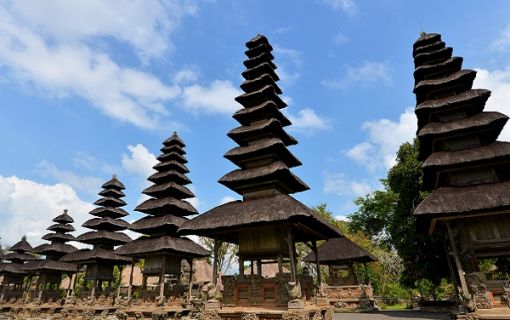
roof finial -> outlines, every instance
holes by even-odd
[[[69,209],[64,209],[63,212],[65,214],[67,214],[68,210]]]
[[[115,179],[113,180],[117,179],[117,175],[115,174],[113,174],[112,177],[112,179]]]

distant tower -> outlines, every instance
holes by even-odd
[[[184,149],[185,145],[176,133],[163,142],[162,154],[158,157],[159,163],[153,167],[157,172],[147,178],[154,184],[142,192],[150,197],[134,209],[147,215],[147,216],[132,223],[130,229],[134,231],[145,235],[119,248],[116,252],[119,254],[145,260],[143,271],[143,286],[145,291],[146,279],[150,276],[158,276],[160,289],[159,297],[161,303],[165,294],[165,276],[169,275],[179,279],[181,270],[181,260],[186,259],[192,267],[192,259],[208,256],[209,252],[194,242],[186,238],[182,238],[177,235],[177,229],[188,220],[186,216],[197,214],[197,210],[188,202],[182,199],[194,197],[194,195],[185,185],[192,183],[186,175],[189,171],[185,165],[187,162]]]
[[[265,36],[259,35],[246,43],[248,49],[245,53],[248,59],[243,62],[247,69],[241,75],[246,79],[241,85],[244,93],[235,99],[244,107],[232,115],[241,125],[226,134],[239,145],[228,151],[224,156],[235,164],[240,167],[222,177],[219,182],[242,196],[244,200],[227,203],[214,208],[184,224],[178,232],[185,234],[195,234],[215,239],[215,261],[213,265],[213,283],[217,284],[217,254],[221,241],[239,244],[239,252],[240,276],[224,276],[222,281],[224,288],[222,304],[227,306],[246,305],[287,306],[300,308],[304,303],[298,299],[300,295],[296,287],[287,293],[287,283],[296,284],[297,274],[295,242],[313,242],[341,236],[338,230],[323,220],[312,210],[293,198],[289,194],[307,190],[308,186],[289,170],[302,164],[286,147],[298,143],[284,129],[290,122],[280,110],[287,106],[279,96],[282,92],[276,83],[279,79],[275,72],[276,67],[273,62],[272,47]],[[264,260],[279,261],[280,271],[276,278],[266,279],[262,283],[261,266]],[[256,261],[257,273],[244,277],[244,261],[251,261],[252,267]],[[290,263],[291,274],[283,273],[282,263],[284,259]],[[257,288],[252,287],[251,280],[258,284]]]
[[[114,266],[117,265],[121,271],[122,266],[131,263],[131,259],[118,255],[114,253],[114,247],[127,243],[132,240],[125,233],[119,232],[128,228],[129,224],[121,218],[129,214],[121,208],[127,204],[121,198],[126,195],[122,192],[125,188],[121,181],[115,176],[110,180],[101,186],[103,190],[98,193],[102,197],[93,204],[100,206],[89,213],[99,218],[91,218],[83,224],[83,227],[94,230],[85,233],[77,237],[77,241],[92,245],[93,249],[84,249],[69,254],[63,257],[62,261],[72,262],[77,264],[86,266],[85,280],[94,282],[90,293],[91,297],[95,296],[97,290],[103,290],[102,282],[109,282],[109,288],[112,288],[113,274]]]
[[[26,241],[26,237],[22,237],[20,241],[15,244],[9,249],[10,253],[5,254],[1,259],[7,261],[0,263],[0,274],[3,278],[2,285],[2,290],[0,298],[0,303],[13,298],[18,299],[22,298],[24,289],[23,288],[23,284],[25,277],[29,274],[23,268],[24,264],[29,261],[33,261],[37,258],[28,253],[33,250],[31,245]]]
[[[476,75],[476,71],[462,69],[462,57],[452,57],[452,48],[445,45],[439,34],[422,34],[413,47],[416,106],[415,112],[418,119],[418,136],[420,144],[419,156],[423,162],[423,188],[430,192],[429,196],[418,205],[414,213],[418,217],[419,225],[431,232],[438,232],[444,234],[455,270],[451,270],[453,279],[460,285],[463,294],[469,295],[469,273],[479,271],[479,259],[507,255],[510,250],[510,215],[507,211],[510,207],[510,143],[495,141],[509,118],[505,115],[498,112],[484,112],[485,104],[490,95],[490,91],[482,89],[471,89]]]

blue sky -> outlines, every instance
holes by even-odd
[[[374,1],[338,0],[283,1],[48,1],[1,1],[0,6],[0,144],[0,236],[3,244],[12,244],[25,233],[33,244],[38,244],[51,219],[67,207],[79,227],[86,218],[101,184],[115,174],[125,183],[130,221],[141,217],[133,209],[140,200],[163,140],[177,130],[185,142],[193,190],[198,197],[191,202],[202,212],[238,196],[216,181],[235,167],[222,155],[235,145],[225,134],[239,124],[230,117],[240,106],[233,99],[240,91],[244,43],[258,33],[266,34],[273,46],[285,100],[290,104],[285,111],[294,124],[289,129],[300,143],[290,149],[304,164],[294,170],[312,189],[294,196],[311,207],[324,202],[340,218],[354,211],[353,199],[380,187],[378,181],[393,163],[396,149],[402,142],[411,140],[415,133],[412,45],[421,31],[441,33],[456,55],[464,56],[464,67],[479,70],[475,86],[493,90],[487,109],[510,113],[510,25],[508,1]],[[504,131],[501,138],[508,140],[510,132]]]

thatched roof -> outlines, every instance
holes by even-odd
[[[186,158],[184,157],[182,152],[177,152],[173,151],[173,152],[164,153],[155,158],[161,162],[173,161],[177,161],[183,164],[187,163],[188,162]]]
[[[144,236],[130,242],[115,250],[116,253],[121,255],[137,257],[141,257],[153,254],[161,254],[166,253],[186,257],[205,257],[210,255],[210,252],[206,250],[191,240],[185,238],[181,238],[169,236],[149,237]]]
[[[37,261],[32,261],[25,264],[20,268],[23,270],[29,272],[53,272],[72,273],[77,272],[77,265],[70,263],[60,261],[50,260],[39,260]]]
[[[51,244],[42,244],[34,248],[32,252],[39,254],[45,255],[58,254],[64,254],[76,251],[77,249],[73,246],[68,244],[60,243],[53,243]]]
[[[12,253],[8,253],[3,256],[3,260],[15,262],[17,261],[24,262],[24,261],[37,260],[37,259],[38,258],[33,255],[28,253],[10,252]]]
[[[441,35],[437,33],[421,33],[419,39],[417,39],[413,45],[413,57],[415,56],[414,55],[421,52],[421,48],[425,47],[438,41],[441,41]]]
[[[103,197],[94,202],[94,204],[98,206],[109,207],[113,207],[113,208],[125,206],[126,204],[126,202],[121,199],[116,198],[112,197]]]
[[[251,80],[260,79],[263,75],[268,76],[274,81],[278,81],[280,79],[274,71],[275,67],[276,67],[272,62],[270,63],[261,61],[261,63],[257,65],[247,69],[246,70],[242,72],[242,76],[247,80]],[[261,89],[261,87],[256,88],[255,90],[251,90],[249,91],[254,92],[258,90],[256,89]],[[276,88],[275,91],[276,93]]]
[[[245,51],[246,56],[247,56],[250,58],[254,58],[258,56],[263,53],[267,53],[270,54],[270,53],[273,49],[271,45],[270,44],[262,43],[258,45],[253,47],[249,47],[249,49]]]
[[[439,39],[435,40],[435,41],[425,45],[421,45],[413,50],[413,58],[417,55],[421,53],[427,52],[431,52],[436,51],[440,49],[445,48],[445,42],[444,42]]]
[[[238,193],[243,194],[247,192],[259,190],[262,188],[276,188],[281,191],[287,193],[294,193],[308,190],[309,188],[300,178],[293,174],[283,162],[279,161],[275,161],[267,165],[248,169],[237,169],[227,174],[220,178],[219,182]]]
[[[9,250],[12,251],[20,253],[29,252],[31,252],[33,248],[32,247],[27,241],[24,237],[20,241],[11,246]]]
[[[458,215],[472,215],[487,212],[492,212],[500,210],[508,210],[510,207],[510,181],[486,184],[464,187],[441,187],[431,192],[415,209],[414,214],[419,216],[446,217]]]
[[[250,49],[258,47],[258,46],[263,44],[267,46],[268,47],[267,51],[271,51],[272,49],[271,45],[269,43],[268,39],[262,34],[257,34],[255,37],[246,42],[246,47]]]
[[[275,157],[284,162],[288,168],[301,165],[301,162],[288,150],[280,139],[274,137],[259,140],[246,146],[239,146],[231,149],[223,156],[242,168],[243,164],[251,159],[267,157]]]
[[[143,193],[152,197],[158,197],[167,196],[172,197],[178,199],[182,199],[191,198],[195,196],[191,190],[186,187],[175,182],[171,181],[166,183],[158,184],[153,185],[145,189],[142,193]]]
[[[276,92],[274,87],[270,85],[267,85],[262,88],[256,91],[251,92],[242,94],[236,97],[235,100],[246,108],[253,107],[258,105],[266,101],[273,101],[280,110],[288,105],[280,98]]]
[[[454,73],[446,77],[437,79],[423,80],[417,83],[414,89],[415,94],[416,93],[418,101],[420,102],[425,100],[424,97],[419,97],[427,91],[436,89],[439,87],[462,85],[466,88],[463,91],[471,89],[473,82],[476,76],[476,71],[472,70],[465,69]]]
[[[74,236],[70,234],[67,234],[58,232],[56,233],[51,233],[45,234],[42,238],[43,240],[54,241],[62,242],[71,241],[75,240]]]
[[[88,264],[104,262],[109,262],[117,264],[127,264],[131,263],[131,258],[124,257],[117,254],[112,250],[108,250],[96,247],[92,249],[84,249],[70,253],[62,257],[60,260],[66,262],[70,262],[80,264]]]
[[[367,251],[360,247],[349,239],[343,237],[341,238],[334,238],[328,240],[318,247],[318,255],[320,264],[331,265],[340,265],[352,263],[364,263],[376,261],[378,260]],[[311,263],[315,263],[315,254],[311,252],[302,260]]]
[[[231,130],[226,134],[237,143],[241,145],[245,145],[247,141],[256,136],[278,137],[286,146],[297,144],[297,140],[288,134],[283,130],[282,125],[277,119],[271,118],[270,119],[259,121],[253,124],[238,127]]]
[[[52,221],[60,224],[64,224],[73,223],[74,221],[74,219],[68,214],[68,210],[66,209],[64,209],[63,213],[52,220]]]
[[[127,216],[128,214],[125,210],[121,208],[103,207],[98,207],[89,212],[91,214],[100,217],[105,217],[118,218]]]
[[[123,197],[126,195],[120,190],[115,189],[111,188],[108,188],[110,189],[105,189],[100,191],[98,194],[99,195],[103,197],[107,197],[118,198]]]
[[[24,275],[28,272],[22,269],[23,264],[13,263],[1,263],[0,266],[0,275]]]
[[[100,218],[94,218],[87,221],[81,226],[95,230],[102,230],[115,231],[124,230],[129,227],[129,223],[121,219],[115,219],[108,217],[104,217]]]
[[[184,185],[191,183],[191,181],[188,177],[181,173],[177,171],[173,170],[171,170],[167,171],[157,172],[151,175],[147,180],[148,180],[156,184],[159,184],[171,181]]]
[[[256,66],[265,62],[270,64],[270,66],[274,68],[273,69],[277,68],[272,61],[275,57],[269,52],[262,52],[262,53],[258,55],[248,59],[244,60],[243,63],[246,68],[252,68]]]
[[[433,167],[453,167],[458,168],[463,166],[474,165],[482,162],[489,163],[505,159],[510,159],[510,142],[503,142],[497,141],[491,144],[471,148],[457,151],[440,151],[432,153],[423,164],[423,168],[426,169]]]
[[[115,232],[104,230],[98,231],[92,231],[82,234],[76,238],[77,241],[89,244],[105,244],[120,245],[131,241],[131,238],[124,233],[120,232]]]
[[[173,132],[173,134],[162,143],[166,146],[170,146],[175,145],[180,146],[180,148],[184,148],[185,146],[185,145],[182,139],[178,136],[177,132]]]
[[[114,175],[111,180],[108,181],[101,186],[102,189],[109,189],[124,190],[125,188],[124,184],[120,181],[119,181],[115,175]]]
[[[446,60],[452,56],[453,49],[450,47],[445,47],[437,50],[419,53],[420,54],[416,54],[414,58],[415,66],[416,67],[426,64],[431,64],[431,62],[435,63],[439,63]]]
[[[256,120],[273,118],[280,122],[280,125],[283,127],[290,125],[292,123],[282,114],[276,105],[273,101],[265,101],[259,105],[248,108],[243,108],[239,110],[234,113],[233,118],[237,120],[241,125],[245,126],[249,125]]]
[[[271,69],[272,75],[268,74],[261,74],[260,76],[246,80],[240,85],[241,89],[245,92],[250,92],[257,91],[268,85],[271,85],[277,94],[281,94],[282,92],[281,90],[275,82],[273,75],[276,75],[271,68],[277,68],[271,61],[263,62],[266,67]],[[262,69],[257,69],[260,67],[256,67],[248,70],[254,70],[265,71]],[[254,76],[251,74],[247,74],[247,76]],[[266,55],[260,55],[264,57]],[[252,60],[247,60],[250,61]]]
[[[224,204],[214,208],[202,214],[183,224],[179,230],[180,234],[193,234],[205,236],[224,234],[231,242],[238,243],[239,229],[258,226],[292,225],[297,226],[301,224],[306,227],[307,231],[296,228],[296,235],[297,239],[326,239],[342,236],[339,230],[321,217],[314,211],[290,196],[285,194],[279,194],[274,196],[242,201],[235,201]]]
[[[173,170],[177,171],[181,173],[189,173],[189,169],[183,164],[175,160],[172,160],[164,162],[160,162],[154,166],[152,168],[160,172],[163,171],[169,170]]]
[[[159,216],[148,216],[138,220],[131,224],[129,229],[136,232],[144,234],[162,233],[165,230],[170,229],[174,231],[187,221],[188,219],[170,214]]]
[[[170,214],[178,216],[184,216],[198,214],[197,210],[187,201],[168,197],[169,198],[159,198],[161,199],[153,198],[147,199],[136,207],[135,210],[141,212],[148,214],[155,215],[161,215]]]
[[[68,224],[59,223],[55,224],[54,224],[47,228],[47,230],[52,231],[65,233],[66,232],[70,232],[75,231],[75,229],[72,225]]]

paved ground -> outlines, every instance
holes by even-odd
[[[433,320],[438,319],[445,320],[450,319],[448,314],[427,313],[408,311],[385,311],[387,312],[365,313],[335,313],[334,320],[426,320],[430,319]]]

